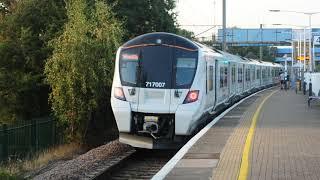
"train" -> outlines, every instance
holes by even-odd
[[[279,73],[283,67],[279,64],[245,58],[215,49],[178,35],[164,32],[156,32],[142,35],[132,39],[122,45],[117,51],[111,95],[111,105],[119,132],[119,141],[137,148],[156,149],[173,149],[179,147],[209,122],[210,118],[249,94],[274,85],[279,82]]]

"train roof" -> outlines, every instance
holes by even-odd
[[[193,51],[198,51],[201,47],[196,43],[184,37],[175,34],[162,32],[153,32],[155,33],[150,33],[138,36],[129,41],[122,45],[122,48],[139,47],[141,47],[149,45],[155,45],[159,44],[166,45],[172,47],[177,47],[188,50]]]

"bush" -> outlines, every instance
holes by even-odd
[[[16,175],[12,174],[9,173],[4,170],[0,169],[0,179],[3,180],[19,180],[22,179],[20,180],[24,179]]]
[[[76,0],[67,2],[67,12],[68,20],[64,28],[63,34],[53,42],[54,51],[52,57],[48,59],[45,69],[47,80],[52,89],[50,96],[50,101],[52,104],[52,109],[59,120],[66,128],[66,133],[68,140],[77,140],[83,142],[92,113],[98,108],[99,102],[107,96],[107,88],[112,84],[113,66],[113,61],[117,47],[119,46],[122,35],[122,31],[121,24],[114,18],[109,6],[102,1],[95,1],[94,5],[88,5],[86,0]]]

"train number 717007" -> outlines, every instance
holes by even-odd
[[[167,83],[163,82],[146,82],[146,87],[149,88],[161,88],[165,87],[165,84]]]

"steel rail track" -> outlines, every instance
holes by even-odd
[[[102,179],[123,180],[126,179],[150,179],[170,160],[178,150],[149,150],[139,149],[134,152],[129,154],[113,165],[107,168],[102,172],[90,178],[91,179],[99,180]]]

